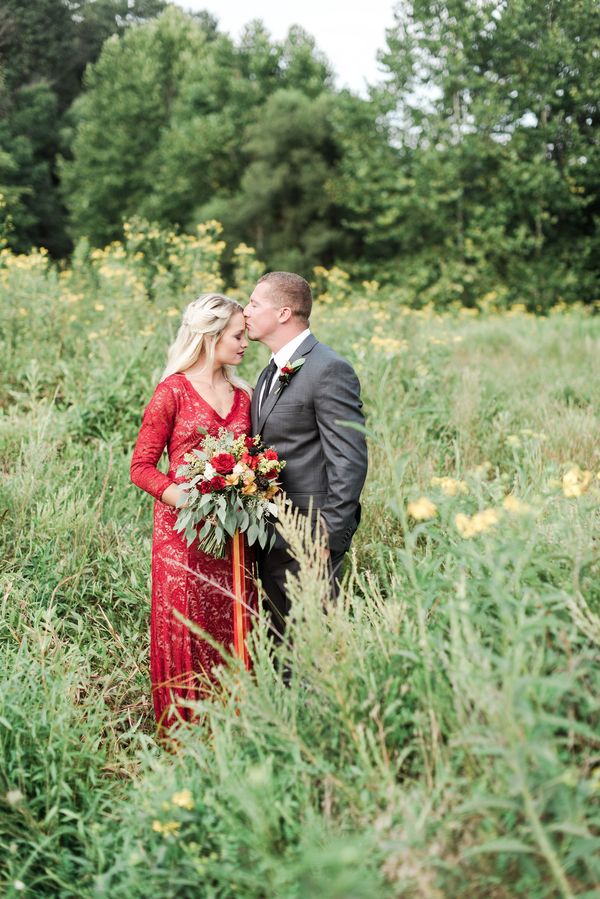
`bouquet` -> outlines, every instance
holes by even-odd
[[[197,537],[201,550],[215,558],[225,557],[227,535],[233,537],[236,531],[247,534],[248,545],[252,545],[257,541],[264,550],[268,540],[268,516],[277,517],[277,506],[272,499],[281,489],[278,477],[285,464],[274,449],[263,445],[260,436],[235,436],[224,428],[220,429],[217,436],[212,436],[200,427],[199,432],[205,435],[200,447],[184,456],[185,464],[178,466],[177,475],[185,478],[185,482],[179,484],[183,494],[177,504],[179,510],[175,527],[176,532],[183,532],[189,547]]]

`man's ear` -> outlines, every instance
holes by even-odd
[[[292,316],[292,310],[288,307],[280,307],[279,312],[279,322],[282,323],[289,321]]]

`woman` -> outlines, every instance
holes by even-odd
[[[200,445],[199,426],[216,435],[222,426],[237,435],[250,433],[250,389],[235,373],[235,367],[242,361],[247,344],[242,306],[235,301],[218,294],[205,294],[196,299],[186,308],[177,337],[170,349],[165,371],[145,412],[131,463],[131,481],[155,497],[152,560],[151,675],[155,713],[160,729],[166,728],[181,718],[189,721],[193,712],[179,703],[207,693],[214,678],[213,668],[224,660],[218,648],[197,636],[173,614],[174,610],[200,627],[228,652],[233,640],[232,565],[229,550],[225,559],[214,559],[198,549],[196,541],[189,549],[183,536],[173,530],[177,515],[176,504],[181,492],[175,472],[187,453]],[[170,464],[168,474],[161,473],[156,466],[166,445]]]

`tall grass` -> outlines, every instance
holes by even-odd
[[[55,272],[42,255],[1,258],[0,325],[6,373],[0,385],[0,507],[2,684],[0,694],[0,882],[6,895],[110,897],[369,897],[592,896],[600,879],[600,741],[599,730],[600,557],[598,552],[600,319],[577,308],[537,319],[520,311],[471,313],[410,309],[366,284],[363,292],[335,297],[336,275],[314,311],[313,330],[354,362],[362,381],[370,445],[370,468],[361,523],[338,604],[329,604],[318,550],[291,518],[283,523],[300,561],[286,661],[294,675],[287,689],[275,671],[262,618],[253,630],[253,674],[233,664],[222,671],[223,694],[199,706],[199,724],[181,730],[170,752],[156,743],[149,693],[148,640],[151,503],[128,484],[128,464],[141,413],[155,383],[180,310],[204,275],[185,245],[178,274],[154,265],[151,278],[134,252],[116,246]],[[220,242],[203,236],[205,279],[216,278]],[[252,381],[265,355],[255,346],[244,373]]]

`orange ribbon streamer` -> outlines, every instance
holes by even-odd
[[[245,585],[246,574],[245,567],[244,537],[237,529],[232,539],[233,594],[234,592],[233,609],[234,651],[236,656],[242,660],[245,668],[249,670],[250,663],[246,640],[249,629],[249,621]]]

